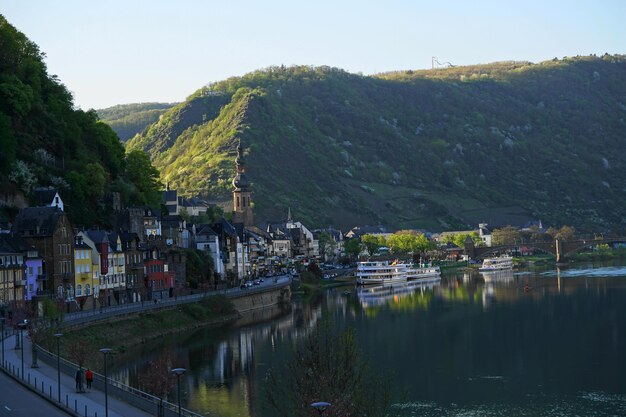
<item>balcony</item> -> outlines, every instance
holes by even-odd
[[[27,284],[27,280],[16,280],[15,282],[15,286],[20,286],[25,287]]]

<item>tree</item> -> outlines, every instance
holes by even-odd
[[[361,241],[368,251],[369,255],[373,255],[378,252],[379,248],[386,245],[386,241],[385,237],[381,235],[366,234],[361,237]]]
[[[521,234],[517,229],[512,226],[506,226],[499,229],[494,229],[492,232],[492,245],[515,245],[516,243],[521,241]]]
[[[457,247],[463,248],[466,240],[468,236],[470,237],[476,246],[477,246],[483,243],[478,233],[479,232],[471,232],[469,233],[460,233],[449,236],[448,241],[454,243]]]
[[[72,361],[73,361],[78,365],[81,370],[88,356],[92,353],[89,346],[85,340],[80,338],[74,338],[69,342],[68,347],[68,355]]]
[[[570,226],[564,225],[559,229],[555,235],[555,239],[565,241],[574,239],[576,231],[575,228]]]
[[[28,336],[31,341],[32,368],[38,368],[37,353],[36,347],[49,337],[50,330],[42,321],[38,320],[33,322],[32,322],[28,328]]]
[[[168,350],[162,354],[150,361],[139,376],[138,380],[142,389],[154,395],[160,399],[157,415],[162,417],[164,413],[163,401],[174,386],[176,382],[176,377],[171,373],[172,365],[172,352]]]
[[[402,230],[395,233],[387,238],[387,243],[394,253],[422,253],[434,248],[434,244],[423,234],[412,230]]]
[[[163,188],[159,178],[159,172],[151,163],[147,154],[140,150],[133,150],[126,154],[126,159],[125,178],[134,185],[134,193],[130,197],[130,204],[141,205],[158,205],[161,195],[160,190]]]
[[[355,416],[381,417],[389,415],[393,390],[390,378],[383,373],[374,372],[363,358],[361,353],[357,348],[355,329],[348,329],[340,332],[337,326],[332,324],[327,320],[322,320],[310,334],[296,344],[293,354],[281,368],[270,369],[267,374],[266,395],[269,404],[282,416],[312,416],[315,411],[309,405],[317,401],[328,401],[333,405],[324,414],[329,417],[343,416],[350,417]]]
[[[318,242],[320,254],[323,260],[326,260],[328,256],[333,255],[336,247],[336,243],[332,236],[328,232],[322,231],[318,238]]]
[[[358,256],[361,252],[363,248],[363,246],[359,239],[355,238],[345,241],[344,246],[344,250],[347,255],[352,258],[357,258]]]

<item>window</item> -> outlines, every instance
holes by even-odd
[[[76,287],[76,294],[77,298],[78,296],[82,296],[82,285],[80,284],[79,283]]]
[[[85,286],[85,295],[88,296],[90,295],[90,286],[91,285],[87,284]]]
[[[59,285],[57,289],[58,296],[63,296],[64,291],[63,290],[63,286],[61,285]]]
[[[34,267],[30,266],[28,268],[28,275],[31,276],[33,275],[33,268]]]

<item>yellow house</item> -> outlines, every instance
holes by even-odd
[[[87,245],[83,240],[81,236],[77,236],[75,244],[74,258],[75,270],[74,296],[81,308],[93,308],[94,278],[94,271],[92,259],[92,248]]]

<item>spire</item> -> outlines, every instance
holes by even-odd
[[[291,222],[292,220],[292,216],[290,206],[288,209],[287,220],[287,222]]]

